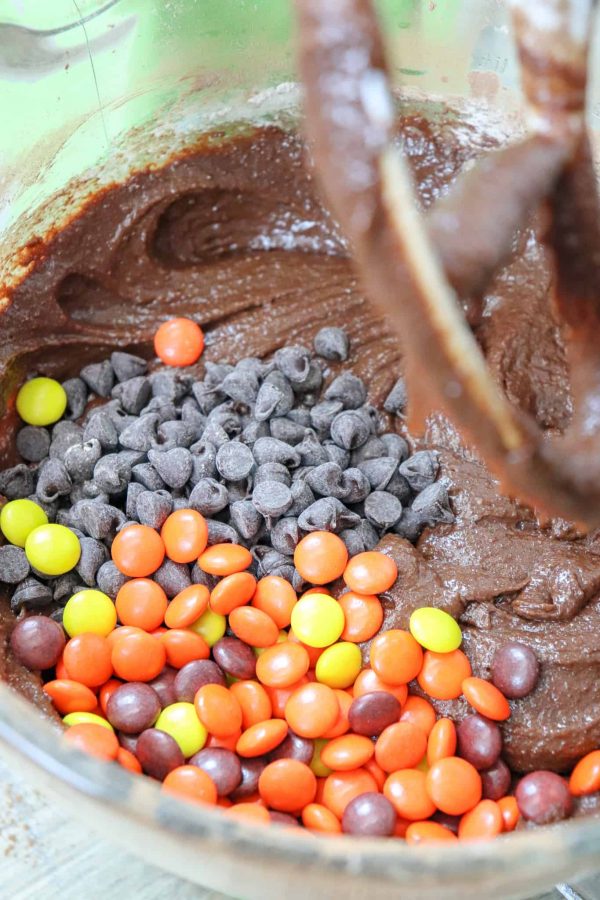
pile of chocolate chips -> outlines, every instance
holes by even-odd
[[[0,547],[0,579],[15,586],[11,602],[13,611],[54,607],[54,616],[60,621],[64,604],[81,585],[97,587],[113,598],[126,579],[110,559],[109,549],[116,532],[135,521],[158,529],[173,510],[192,507],[208,520],[209,544],[235,541],[252,549],[257,577],[279,574],[300,590],[303,583],[293,564],[293,552],[300,538],[310,531],[327,530],[341,535],[351,555],[373,548],[388,530],[415,542],[425,526],[452,520],[446,481],[438,478],[438,461],[434,451],[411,452],[406,438],[385,428],[389,418],[367,402],[367,390],[362,380],[346,370],[331,380],[328,361],[346,361],[350,346],[344,330],[324,327],[314,339],[314,353],[302,346],[283,347],[268,361],[250,357],[233,364],[207,362],[202,381],[184,370],[160,367],[150,373],[145,359],[115,351],[109,360],[84,366],[79,377],[63,382],[68,398],[67,416],[50,429],[25,425],[17,435],[17,447],[24,462],[0,472],[0,491],[8,500],[29,497],[44,508],[50,520],[71,528],[81,540],[81,560],[74,571],[53,579],[31,571],[23,550],[13,546]],[[166,560],[154,577],[170,598],[192,583],[211,581],[199,568]],[[397,380],[383,406],[388,414],[402,416],[406,400],[403,380]]]

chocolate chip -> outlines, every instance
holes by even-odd
[[[267,437],[271,435],[270,423],[265,421],[260,422],[255,419],[251,419],[244,427],[240,436],[241,441],[251,447],[260,437]]]
[[[181,447],[176,447],[165,452],[154,450],[148,451],[148,458],[157,471],[159,475],[168,487],[175,489],[181,489],[189,479],[193,469],[192,455],[188,449]]]
[[[320,436],[324,437],[330,433],[331,425],[336,416],[343,411],[343,403],[338,400],[329,400],[316,403],[310,410],[310,423]]]
[[[240,481],[225,481],[224,484],[228,492],[228,498],[230,504],[237,501],[248,499],[251,493],[252,479],[248,478]]]
[[[237,406],[231,401],[227,401],[218,406],[209,414],[205,430],[210,427],[219,426],[224,431],[228,438],[232,438],[236,437],[241,433],[243,426],[242,417],[237,410]]]
[[[103,491],[108,494],[120,494],[126,489],[131,477],[131,466],[125,458],[120,454],[111,453],[99,459],[94,468],[93,480],[99,487]]]
[[[315,494],[324,497],[334,497],[340,500],[344,500],[348,494],[348,489],[343,482],[343,474],[341,469],[336,463],[326,462],[321,465],[317,465],[307,474],[306,481]]]
[[[10,584],[16,584],[24,579],[29,575],[30,569],[29,563],[24,550],[22,548],[8,544],[0,547],[0,581]]]
[[[298,405],[288,413],[287,418],[293,421],[297,424],[305,428],[309,428],[311,424],[310,412],[312,407],[305,405]]]
[[[207,516],[211,516],[223,510],[228,505],[229,499],[228,492],[224,485],[212,478],[202,478],[194,487],[189,496],[189,503],[190,507]]]
[[[408,442],[400,435],[396,433],[391,432],[380,435],[379,440],[383,443],[385,450],[381,455],[393,457],[400,461],[407,459],[409,452]]]
[[[258,392],[254,412],[255,418],[259,421],[264,421],[274,416],[285,416],[293,408],[295,401],[295,396],[290,382],[281,371],[274,371],[265,379]]]
[[[425,488],[415,498],[412,504],[412,508],[414,513],[419,515],[423,523],[432,526],[436,524],[444,523],[448,524],[454,522],[454,516],[451,510],[447,487],[444,481],[437,481]]]
[[[67,404],[66,417],[75,420],[80,418],[83,414],[87,405],[88,391],[86,384],[81,378],[75,377],[62,382],[62,386],[67,396]]]
[[[159,447],[163,452],[174,447],[179,447],[190,448],[192,444],[199,439],[201,433],[204,429],[204,422],[200,431],[193,424],[179,420],[169,420],[159,424],[157,436]]]
[[[206,415],[224,400],[226,396],[224,393],[209,385],[201,382],[196,382],[192,387],[192,394],[198,405],[201,412]]]
[[[65,452],[63,461],[66,469],[73,483],[80,483],[91,478],[93,474],[95,466],[102,454],[102,449],[100,443],[95,437],[84,442],[79,442],[69,447]]]
[[[135,421],[135,416],[128,414],[122,407],[120,400],[116,399],[111,400],[102,407],[107,414],[109,416],[115,427],[118,435],[122,433],[123,430]]]
[[[34,463],[39,462],[48,455],[50,444],[50,435],[47,429],[40,427],[28,425],[21,428],[16,437],[16,446],[19,453],[24,460]]]
[[[308,508],[315,500],[314,493],[304,480],[297,480],[292,483],[290,488],[292,499],[292,504],[288,510],[288,516],[298,516]]]
[[[135,516],[141,524],[149,526],[155,529],[160,529],[172,511],[173,507],[173,499],[171,493],[165,490],[151,491],[143,490],[137,497],[136,502]]]
[[[434,482],[437,476],[439,468],[439,461],[436,453],[432,451],[418,451],[399,466],[399,472],[407,481],[413,491],[419,492]]]
[[[254,477],[254,485],[269,481],[277,481],[289,487],[292,481],[292,478],[286,466],[281,463],[264,463],[257,468]]]
[[[52,598],[55,602],[62,603],[63,606],[71,596],[78,591],[81,580],[80,576],[75,571],[71,571],[62,575],[55,579],[52,588]]]
[[[361,379],[349,372],[343,372],[331,383],[324,393],[324,400],[336,400],[342,403],[344,409],[356,409],[365,403],[367,396],[365,385]]]
[[[385,488],[386,491],[396,497],[404,506],[409,504],[412,492],[407,480],[396,469],[387,484]]]
[[[216,467],[220,475],[225,479],[231,481],[240,481],[248,478],[255,466],[254,456],[249,447],[238,441],[231,441],[220,447],[216,454]]]
[[[298,518],[287,516],[275,524],[270,531],[270,538],[273,549],[287,556],[292,556],[297,545],[302,535],[298,523]]]
[[[398,465],[397,460],[392,457],[381,457],[377,459],[369,459],[357,465],[360,470],[367,478],[373,490],[384,490],[389,483],[397,469]]]
[[[310,374],[311,352],[305,347],[298,345],[296,346],[287,346],[277,350],[274,356],[274,360],[275,364],[279,370],[289,381],[300,384],[306,381]]]
[[[343,471],[350,466],[351,455],[349,451],[339,446],[332,441],[327,439],[323,441],[323,448],[328,457],[328,461],[337,463]]]
[[[247,405],[252,405],[256,402],[259,391],[259,378],[254,372],[245,372],[233,371],[224,378],[220,385],[220,389],[226,396],[235,401]]]
[[[323,327],[316,335],[314,339],[314,349],[317,354],[325,359],[333,361],[343,361],[347,360],[349,352],[349,339],[347,334],[342,328],[332,327]]]
[[[402,515],[399,521],[393,526],[392,531],[399,536],[415,544],[423,529],[425,524],[419,514],[415,513],[413,509],[409,508],[403,508]]]
[[[200,411],[196,402],[192,396],[187,396],[183,401],[181,407],[181,421],[194,428],[198,437],[200,437],[207,422],[207,417]]]
[[[330,461],[327,452],[313,431],[308,431],[302,441],[295,447],[296,451],[300,456],[302,466],[317,466]]]
[[[178,594],[178,593],[191,585],[191,580],[189,568],[186,564],[177,563],[169,559],[165,559],[159,569],[154,573],[153,578],[163,589],[169,600]]]
[[[48,453],[51,458],[55,458],[62,461],[68,448],[73,445],[81,442],[83,435],[82,427],[73,422],[67,421],[60,421],[52,428],[52,438]]]
[[[333,421],[331,427],[331,436],[334,442],[346,450],[353,450],[365,443],[369,436],[369,427],[364,417],[359,412],[352,410],[347,410],[338,414]]]
[[[218,520],[212,519],[207,520],[208,534],[208,545],[211,546],[215,544],[226,543],[238,544],[242,543],[240,536],[232,526]]]
[[[207,587],[211,592],[220,579],[207,573],[202,570],[196,562],[191,569],[191,579],[193,584],[201,584]]]
[[[214,388],[222,384],[226,377],[234,371],[234,366],[224,363],[215,363],[208,360],[205,365],[205,384]]]
[[[106,360],[99,363],[93,363],[86,366],[80,371],[80,377],[86,384],[90,390],[99,396],[105,398],[109,397],[114,383],[114,372],[110,363]]]
[[[96,582],[99,589],[113,599],[115,599],[119,590],[129,579],[119,571],[113,561],[109,560],[101,565],[96,574]]]
[[[283,416],[281,417],[272,417],[269,424],[271,436],[293,446],[302,441],[306,433],[306,427],[296,422],[292,419],[288,417]]]
[[[358,468],[350,468],[342,473],[341,483],[342,489],[346,492],[343,498],[347,504],[354,504],[365,500],[370,493],[371,487],[368,479],[364,473]]]
[[[262,516],[256,509],[251,500],[239,500],[232,503],[230,507],[230,523],[245,541],[253,541],[259,533],[264,521]]]
[[[315,359],[310,362],[308,376],[302,381],[291,381],[294,392],[299,395],[303,396],[307,398],[309,394],[315,394],[321,387],[323,379],[323,374],[320,364]]]
[[[374,491],[364,501],[365,516],[375,527],[381,530],[387,531],[400,519],[402,512],[402,505],[400,501],[391,494],[385,491]]]
[[[81,555],[76,567],[77,572],[85,584],[90,587],[96,587],[96,577],[98,570],[103,563],[107,560],[108,554],[106,547],[99,541],[89,537],[82,537],[80,540]]]
[[[151,394],[151,387],[149,379],[142,375],[140,375],[119,383],[112,389],[112,397],[119,399],[123,408],[127,413],[137,416],[149,401]]]
[[[103,540],[115,534],[118,528],[126,520],[123,512],[114,506],[93,500],[79,502],[72,511],[77,526],[89,536],[99,540]]]
[[[69,494],[71,490],[72,484],[71,479],[63,462],[58,459],[53,459],[49,458],[39,469],[36,487],[36,493],[42,501],[51,502],[62,496]]]
[[[119,436],[119,442],[122,447],[143,452],[150,450],[157,440],[157,429],[159,422],[159,416],[154,412],[142,415],[136,419],[124,429],[121,432]]]
[[[19,583],[15,589],[10,601],[11,610],[16,616],[23,609],[31,610],[34,609],[42,609],[48,606],[53,600],[53,591],[47,584],[43,584],[33,577],[28,577]]]
[[[289,487],[277,481],[264,481],[255,486],[252,496],[252,501],[256,509],[266,518],[272,519],[280,517],[289,509],[292,504],[292,497]]]
[[[383,456],[394,455],[386,453],[386,446],[381,438],[374,435],[370,435],[363,445],[354,450],[351,455],[352,466],[356,466],[360,463],[368,459],[375,459]]]
[[[300,514],[298,521],[301,529],[309,532],[323,530],[338,533],[344,529],[354,527],[360,520],[360,516],[350,510],[340,501],[333,498],[320,498]]]
[[[289,468],[297,467],[300,463],[300,456],[298,452],[287,444],[272,437],[264,437],[257,440],[252,448],[255,460],[260,465],[273,462],[279,463]]]
[[[110,416],[103,408],[93,412],[84,427],[83,434],[83,440],[86,442],[94,438],[98,440],[103,450],[108,451],[115,450],[119,442],[119,436],[115,425]],[[132,449],[144,449],[137,446]],[[132,446],[129,444],[123,444],[123,446]]]
[[[177,418],[178,412],[174,402],[166,397],[158,396],[154,396],[140,413],[144,415],[152,414],[156,415],[159,423],[169,421]]]
[[[202,440],[210,442],[217,448],[228,442],[230,438],[226,430],[216,421],[209,421],[204,431]]]
[[[124,382],[138,376],[144,375],[147,370],[147,362],[143,358],[127,353],[119,351],[111,353],[110,362],[117,379],[120,382]]]
[[[402,414],[405,410],[407,402],[407,392],[404,380],[401,376],[395,383],[386,398],[383,404],[383,408],[388,412],[395,414]]]
[[[160,397],[170,401],[175,404],[180,402],[190,391],[193,385],[194,381],[193,377],[187,374],[161,371],[154,371],[149,377],[152,389],[152,395],[155,397]]]

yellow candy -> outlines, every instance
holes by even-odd
[[[427,758],[427,754],[425,754],[418,764],[414,767],[421,771],[426,775],[430,767]]]
[[[222,638],[226,631],[227,621],[224,615],[213,612],[209,607],[189,628],[204,638],[209,647],[212,647],[216,642]]]
[[[334,598],[328,595],[315,593],[306,595],[299,600],[293,608],[291,616],[291,625],[294,635],[303,643],[311,647],[318,648],[326,647],[338,640],[345,626],[345,617],[342,608]]]
[[[321,762],[321,753],[325,746],[330,742],[325,739],[319,738],[314,740],[314,747],[312,759],[309,766],[317,777],[326,777],[331,774],[332,770]]]
[[[25,552],[28,560],[32,566],[43,574],[53,576],[64,574],[72,569],[78,563],[81,552],[79,541],[76,535],[65,526],[56,524],[47,524],[36,528],[30,532],[25,543]]]
[[[72,712],[63,717],[63,723],[69,727],[80,724],[98,724],[114,732],[113,726],[104,718],[94,713],[88,712]]]
[[[207,739],[207,730],[198,718],[194,705],[187,702],[177,702],[166,707],[159,716],[154,727],[169,734],[177,742],[186,760],[203,748]]]
[[[67,395],[61,384],[56,380],[44,377],[38,377],[26,382],[20,389],[17,395],[16,402],[17,411],[22,419],[28,424],[38,426],[45,426],[57,422],[64,414],[67,404]]]
[[[112,632],[116,625],[117,617],[115,606],[109,596],[99,590],[89,589],[80,591],[72,596],[65,606],[63,614],[63,626],[70,637],[87,632],[91,632],[105,637]]]
[[[427,649],[435,652],[446,653],[456,650],[462,642],[462,634],[458,623],[447,613],[440,609],[432,607],[424,607],[416,610],[411,615],[409,625],[410,631],[417,642]]]
[[[289,638],[288,633],[284,630],[280,630],[276,643],[281,643],[286,642]],[[253,651],[257,658],[261,656],[265,651],[268,647],[253,647]]]
[[[356,644],[349,642],[339,642],[325,649],[317,661],[315,670],[316,680],[333,688],[345,689],[353,684],[362,668],[362,658],[360,650]]]
[[[8,541],[12,544],[23,548],[30,533],[35,529],[48,523],[47,515],[37,503],[28,499],[18,499],[6,503],[0,512],[0,529]]]

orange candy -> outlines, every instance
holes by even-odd
[[[281,719],[271,719],[251,726],[243,732],[236,745],[236,752],[243,757],[253,757],[260,756],[273,750],[284,740],[288,732],[288,723]]]
[[[221,577],[230,575],[247,569],[253,563],[250,551],[240,545],[223,543],[211,546],[202,553],[198,560],[199,567],[206,573]]]
[[[78,749],[89,754],[103,759],[112,760],[116,759],[119,748],[118,740],[113,731],[101,725],[93,723],[81,723],[70,727],[64,734],[66,740]]]
[[[465,697],[471,706],[482,715],[495,721],[505,721],[510,715],[510,707],[506,698],[492,683],[476,677],[467,677],[462,684],[462,690]]]
[[[482,788],[481,775],[468,761],[455,756],[444,758],[434,763],[427,774],[427,791],[432,801],[439,810],[450,815],[462,815],[475,807],[481,799]]]
[[[400,722],[409,722],[417,726],[428,736],[431,732],[436,722],[436,712],[432,705],[425,699],[414,695],[411,695],[403,706],[400,718]]]
[[[194,704],[198,717],[209,733],[219,737],[228,737],[239,731],[242,725],[242,711],[239,703],[235,696],[224,686],[217,684],[206,684],[197,691],[194,700]]]
[[[427,735],[417,726],[408,722],[399,722],[386,727],[380,734],[375,744],[375,760],[384,771],[391,773],[402,769],[409,769],[417,766],[425,754],[427,747]]]
[[[217,789],[214,782],[204,770],[192,765],[184,765],[176,768],[167,774],[162,784],[163,791],[193,802],[214,805],[217,801]]]
[[[288,758],[282,758],[268,764],[259,777],[258,787],[260,796],[267,806],[278,811],[294,813],[298,811],[313,801],[315,797],[317,786],[316,778],[309,766],[297,760]]]
[[[63,660],[68,678],[78,682],[90,688],[98,687],[108,680],[113,673],[113,666],[111,660],[111,650],[108,641],[103,637],[94,633],[82,633],[70,639],[66,644],[63,654]]]
[[[390,589],[396,580],[398,573],[396,563],[389,557],[377,551],[367,551],[356,555],[348,563],[343,574],[344,581],[351,590],[361,594],[379,594]]]
[[[90,712],[96,708],[97,698],[90,688],[76,681],[68,679],[57,679],[46,683],[43,687],[44,692],[49,696],[58,712],[63,715],[73,712]]]
[[[335,771],[349,771],[364,766],[373,756],[375,748],[372,741],[367,737],[361,735],[349,734],[334,739],[324,746],[320,754],[321,762],[329,768]]]
[[[503,819],[501,810],[498,804],[492,800],[486,799],[480,802],[472,809],[464,814],[460,820],[458,833],[459,839],[489,839],[495,837],[503,831]]]
[[[506,833],[515,829],[520,817],[520,813],[516,799],[514,796],[506,796],[497,801],[502,815],[503,823],[503,829]]]
[[[380,792],[382,791],[388,775],[377,763],[373,757],[368,762],[363,765],[365,769],[374,779]]]
[[[123,682],[117,679],[109,679],[100,689],[98,696],[99,705],[105,717],[108,701],[112,695]]]
[[[302,645],[287,641],[289,642],[279,643],[266,649],[257,660],[256,667],[256,676],[261,683],[270,687],[288,687],[292,685],[306,674],[310,666],[309,655]]]
[[[341,833],[341,825],[334,813],[325,806],[319,803],[309,803],[302,811],[302,821],[305,827],[312,831],[327,833],[332,834]]]
[[[135,626],[117,626],[107,637],[106,639],[109,644],[112,651],[116,641],[131,634],[137,634],[144,633],[143,630]]]
[[[338,599],[344,613],[345,619],[345,627],[339,640],[357,643],[369,640],[379,631],[383,621],[383,608],[377,596],[359,594],[349,590]]]
[[[164,544],[167,557],[177,563],[186,563],[195,562],[206,548],[208,539],[208,528],[205,518],[198,512],[192,509],[179,509],[169,515],[162,526],[160,534]]]
[[[323,733],[322,737],[326,739],[332,739],[340,736],[349,731],[349,725],[348,714],[353,698],[346,690],[338,689],[333,689],[338,701],[339,708],[337,718],[333,726]]]
[[[326,778],[323,785],[321,801],[340,821],[349,802],[358,796],[364,793],[377,791],[377,784],[373,777],[363,768],[358,768],[353,770],[333,773]]]
[[[167,655],[161,640],[145,633],[127,635],[116,641],[111,654],[112,665],[117,676],[127,681],[138,681],[147,682],[156,677],[163,669],[167,659]]]
[[[248,802],[245,802],[232,805],[227,811],[228,815],[245,820],[249,820],[253,824],[259,823],[262,824],[270,824],[271,820],[268,810],[263,806],[256,803]]]
[[[456,751],[457,741],[457,737],[456,728],[453,721],[447,718],[441,718],[435,724],[430,732],[427,744],[427,761],[430,767],[439,760],[454,755]]]
[[[312,647],[301,642],[290,628],[288,635],[288,640],[292,642],[300,644],[305,649],[308,654],[311,670],[315,667],[318,660],[326,648]]]
[[[154,349],[157,356],[165,365],[174,366],[187,366],[192,365],[198,361],[204,349],[204,336],[201,328],[190,318],[171,318],[160,325],[154,336]]]
[[[272,713],[274,717],[280,718],[284,718],[286,704],[290,697],[295,692],[297,688],[305,684],[309,683],[309,679],[307,675],[303,675],[297,682],[289,686],[280,688],[276,687],[264,686],[272,705]]]
[[[242,715],[242,725],[245,730],[252,725],[270,718],[273,711],[270,697],[266,690],[259,682],[252,680],[242,680],[231,684],[229,690],[239,703]],[[283,716],[283,708],[280,715]]]
[[[251,574],[246,572],[237,572],[222,578],[212,591],[210,597],[210,605],[212,610],[221,615],[229,615],[234,609],[248,604],[254,595],[257,584],[255,577]]]
[[[343,541],[336,535],[329,532],[318,531],[307,534],[297,545],[294,554],[294,562],[297,570],[304,579],[315,585],[322,585],[331,582],[340,577],[343,573],[348,561],[348,551]]]
[[[150,526],[134,524],[118,532],[112,544],[111,551],[112,558],[119,571],[128,577],[143,578],[152,574],[160,567],[164,559],[165,553],[164,544],[159,534]]]
[[[272,646],[278,642],[279,630],[273,619],[263,611],[249,606],[235,608],[229,615],[229,627],[236,637],[253,647],[263,648]]]
[[[169,603],[164,616],[165,624],[171,629],[183,629],[193,624],[208,608],[210,593],[206,586],[199,584],[192,584],[178,593]]]
[[[398,815],[405,819],[412,821],[417,821],[429,818],[435,811],[435,805],[428,793],[426,786],[426,776],[422,771],[415,769],[406,769],[390,774],[384,784],[383,793],[393,805]]]
[[[296,592],[288,581],[278,576],[266,576],[258,581],[252,601],[252,605],[271,617],[279,629],[287,628],[290,624],[292,611],[297,601]]]
[[[123,747],[119,747],[116,758],[116,761],[124,768],[136,774],[142,774],[142,767],[135,755]]]
[[[291,729],[300,736],[313,739],[321,736],[335,725],[338,719],[340,708],[338,700],[334,690],[327,685],[316,682],[311,682],[298,688],[291,696],[285,706],[285,718]]]
[[[418,822],[412,822],[406,829],[405,837],[407,844],[413,846],[433,843],[454,842],[458,841],[456,835],[447,828],[437,822],[429,821],[420,821]]]
[[[123,585],[118,591],[115,606],[120,621],[123,625],[134,626],[149,632],[157,628],[162,624],[168,605],[167,597],[163,589],[158,583],[146,578],[134,578]]]
[[[377,635],[371,644],[370,659],[371,667],[384,682],[394,685],[407,684],[419,674],[423,663],[423,652],[421,647],[409,632],[401,629],[392,629]]]
[[[423,691],[435,699],[444,700],[456,699],[462,694],[462,682],[471,675],[471,668],[468,657],[459,649],[446,653],[439,653],[427,650],[424,654],[423,665],[418,677],[418,682]]]
[[[592,793],[600,790],[600,751],[592,751],[583,757],[575,766],[570,777],[569,784],[570,793],[576,796],[581,796]]]
[[[206,747],[215,747],[227,749],[235,752],[237,743],[242,733],[241,729],[226,738],[219,738],[214,735],[209,734],[206,743]]]
[[[408,689],[406,685],[390,685],[381,680],[374,670],[370,668],[365,668],[358,675],[352,689],[355,698],[371,692],[381,691],[389,693],[396,697],[403,706],[407,701],[408,693]]]
[[[210,648],[202,636],[190,630],[184,629],[171,629],[160,634],[159,639],[165,650],[167,663],[175,668],[181,668],[189,662],[201,659],[208,659],[210,655]]]

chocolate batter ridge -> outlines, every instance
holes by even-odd
[[[322,324],[345,326],[352,342],[354,370],[369,385],[369,400],[380,404],[402,367],[397,341],[384,320],[366,302],[353,271],[345,241],[319,199],[298,137],[270,127],[219,144],[212,138],[192,153],[159,170],[141,174],[101,195],[49,243],[32,272],[12,294],[12,304],[2,318],[3,334],[0,363],[7,407],[26,371],[63,376],[76,374],[82,364],[103,359],[115,347],[151,354],[151,338],[157,324],[168,315],[193,315],[204,326],[208,340],[204,359],[233,361],[248,355],[266,356],[287,342],[309,343]],[[484,674],[495,647],[516,636],[535,647],[542,662],[542,680],[534,695],[516,704],[506,731],[509,762],[519,771],[542,766],[562,770],[600,741],[600,636],[597,599],[600,588],[600,559],[591,540],[585,541],[563,522],[542,530],[531,511],[501,496],[498,485],[441,416],[431,420],[423,446],[440,448],[442,472],[451,482],[457,525],[429,530],[416,548],[396,536],[386,537],[381,548],[397,557],[402,577],[386,601],[386,626],[405,623],[414,605],[440,605],[461,616],[467,650],[476,672]],[[480,304],[474,304],[472,323],[497,377],[513,402],[532,413],[542,428],[562,430],[570,417],[569,383],[560,334],[548,305],[549,268],[533,222],[517,237],[511,257]],[[405,112],[398,125],[398,137],[411,161],[424,207],[432,203],[470,160],[497,142],[454,114],[426,108]],[[25,693],[39,690],[39,680],[4,654],[0,659],[14,686]],[[4,417],[4,465],[14,453],[14,412]],[[12,621],[4,600],[2,622]],[[458,702],[452,714],[465,714]]]

